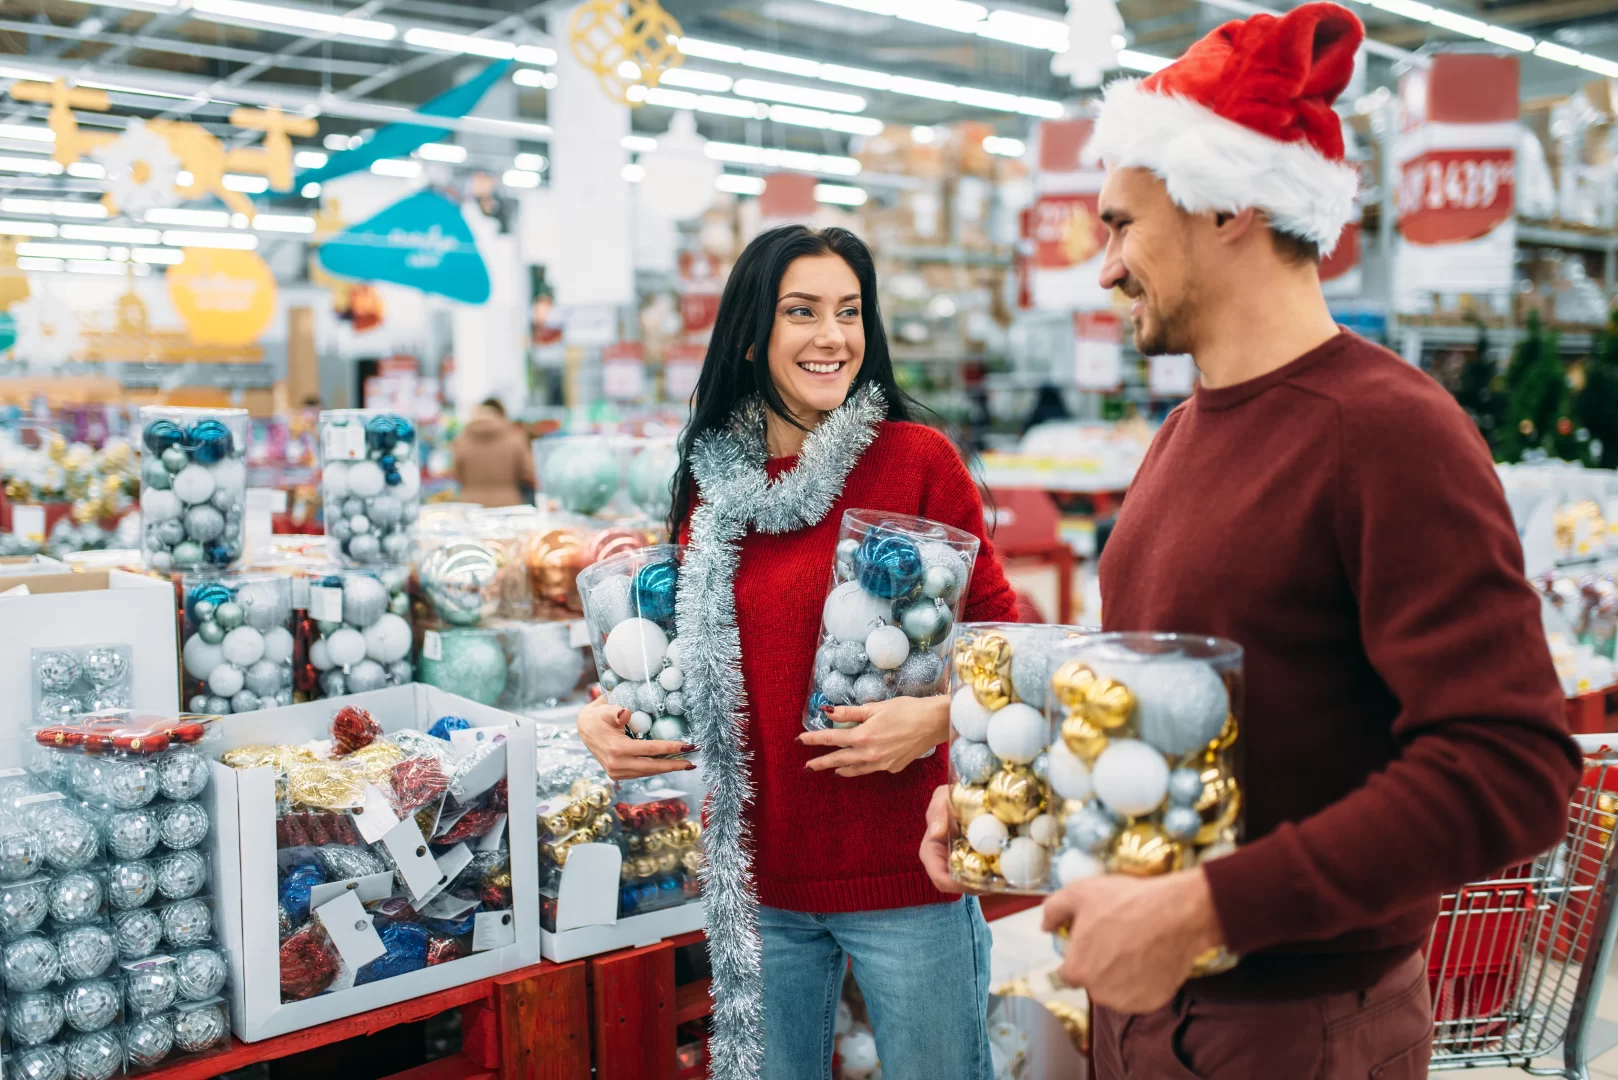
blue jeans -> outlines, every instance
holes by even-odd
[[[761,1080],[826,1080],[833,1051],[835,1019],[849,957],[868,1010],[885,1080],[992,1080],[986,1019],[991,936],[975,897],[958,901],[883,911],[814,914],[759,907],[764,991],[765,1057]]]

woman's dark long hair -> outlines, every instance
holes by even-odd
[[[712,335],[693,396],[691,417],[679,440],[679,465],[672,483],[673,499],[669,522],[671,536],[677,536],[693,505],[693,483],[689,465],[691,452],[699,435],[725,425],[739,401],[756,394],[774,414],[800,428],[804,425],[791,415],[771,377],[768,353],[781,281],[789,265],[798,258],[836,254],[851,268],[860,284],[865,347],[862,363],[849,393],[874,382],[884,392],[889,420],[911,420],[918,407],[898,388],[878,304],[876,273],[869,247],[850,231],[836,227],[815,231],[801,225],[787,225],[761,233],[744,250],[734,265],[722,294]]]

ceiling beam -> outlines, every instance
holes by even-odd
[[[144,51],[193,56],[246,64],[263,59],[263,53],[250,50],[177,39],[162,38],[149,35],[90,31],[74,27],[19,22],[0,18],[0,31],[111,46],[128,45],[131,51]],[[358,77],[373,74],[385,66],[379,63],[318,58],[288,58],[286,63],[276,65],[291,69],[321,71]],[[101,56],[82,60],[87,65],[100,65]],[[15,56],[24,61],[28,54],[1,54]]]
[[[1536,2],[1492,9],[1478,15],[1495,24],[1506,26],[1543,25],[1618,12],[1618,3],[1613,0],[1536,0]],[[1447,36],[1441,29],[1426,24],[1403,21],[1379,27],[1369,30],[1381,41],[1395,46],[1420,46],[1434,33]]]

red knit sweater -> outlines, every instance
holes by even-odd
[[[1234,972],[1202,983],[1205,992],[1279,997],[1362,988],[1425,944],[1441,892],[1549,849],[1564,833],[1579,759],[1563,728],[1563,703],[1506,501],[1478,431],[1442,387],[1391,353],[1346,332],[1275,372],[1231,387],[1200,391],[1164,421],[1138,473],[1100,564],[1106,629],[1200,632],[1231,638],[1245,649],[1245,778],[1247,843],[1205,869],[1229,946],[1247,957]]]
[[[735,597],[744,684],[752,720],[747,739],[755,797],[749,812],[758,896],[764,905],[799,911],[840,912],[897,908],[953,899],[933,889],[917,858],[930,794],[947,779],[946,753],[915,761],[898,774],[878,773],[850,779],[805,768],[810,758],[826,751],[798,744],[818,640],[823,600],[830,583],[841,519],[846,509],[871,509],[923,517],[970,532],[982,540],[963,615],[965,621],[1015,620],[1015,599],[987,539],[979,493],[953,445],[942,434],[919,424],[886,422],[846,479],[841,496],[817,526],[789,534],[767,535],[750,530],[741,543]],[[796,466],[796,457],[773,459],[766,466],[772,479]]]

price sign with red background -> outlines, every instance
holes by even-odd
[[[1400,231],[1407,241],[1417,244],[1443,244],[1480,238],[1505,221],[1514,211],[1514,150],[1510,148],[1432,150],[1403,163],[1396,196]]]

